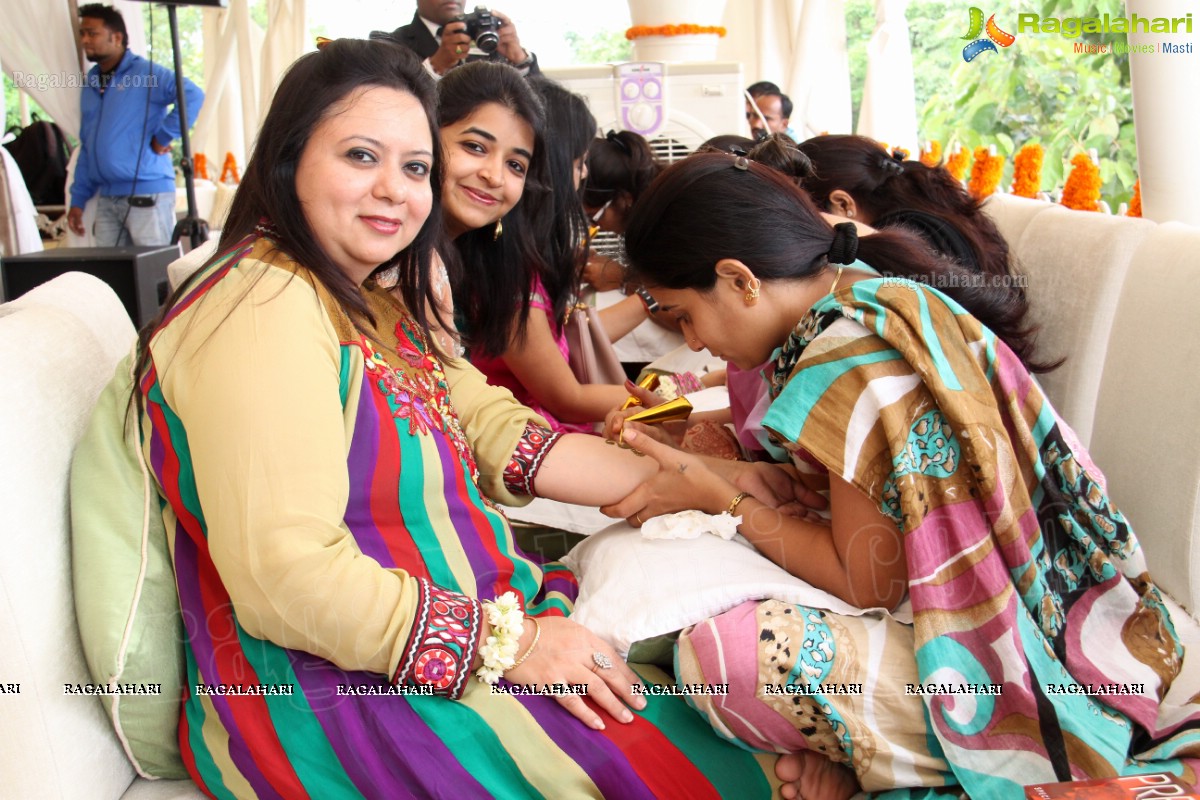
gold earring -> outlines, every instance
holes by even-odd
[[[498,240],[501,236],[503,232],[503,228],[502,219],[498,219],[495,224],[493,240],[494,241]]]
[[[744,299],[747,305],[751,305],[755,303],[759,296],[759,285],[755,283],[749,283]]]

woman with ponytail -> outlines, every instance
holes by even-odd
[[[770,361],[764,376],[772,399],[763,424],[789,454],[800,477],[829,500],[820,520],[765,506],[706,469],[705,461],[662,444],[631,425],[623,441],[658,461],[661,471],[606,513],[633,521],[684,508],[734,515],[739,533],[769,559],[826,594],[809,606],[753,600],[683,632],[675,652],[680,683],[728,682],[729,696],[695,703],[721,733],[755,749],[787,753],[777,767],[787,797],[845,798],[858,791],[948,788],[975,798],[1018,797],[1024,784],[1169,769],[1195,782],[1189,730],[1200,724],[1200,699],[1159,719],[1160,702],[1181,670],[1180,645],[1129,523],[1107,497],[1104,478],[1020,361],[1029,340],[1012,302],[957,279],[971,276],[962,267],[938,263],[919,237],[895,227],[860,237],[853,223],[830,224],[794,181],[745,157],[713,154],[694,156],[668,168],[639,202],[625,238],[631,271],[680,322],[690,346],[706,348],[746,370]],[[1133,695],[1084,696],[1092,682],[1142,686]],[[946,292],[905,276],[944,275]]]

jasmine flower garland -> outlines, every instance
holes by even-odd
[[[524,615],[522,607],[515,593],[510,591],[502,594],[493,601],[484,601],[482,605],[492,631],[479,650],[483,664],[476,672],[477,678],[482,682],[494,686],[506,670],[514,667],[518,645],[524,628]]]

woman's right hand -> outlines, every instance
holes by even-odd
[[[534,650],[520,665],[505,672],[504,678],[513,684],[538,685],[558,683],[587,685],[587,696],[620,723],[630,723],[634,718],[629,707],[639,710],[646,708],[645,697],[633,693],[632,685],[642,682],[608,643],[586,628],[564,617],[549,616],[538,618],[541,634]],[[602,731],[605,727],[604,721],[583,699],[582,695],[562,694],[555,697],[563,707],[591,728]],[[598,653],[613,665],[602,669],[593,657]]]

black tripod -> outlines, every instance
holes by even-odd
[[[191,249],[195,249],[208,240],[208,223],[198,217],[196,205],[193,165],[184,88],[180,45],[176,9],[174,5],[167,5],[167,9],[172,43],[176,86],[176,104],[181,122],[181,158],[180,167],[184,177],[187,203],[187,215],[176,224],[171,239],[172,244],[178,243],[185,235],[189,237]]]

